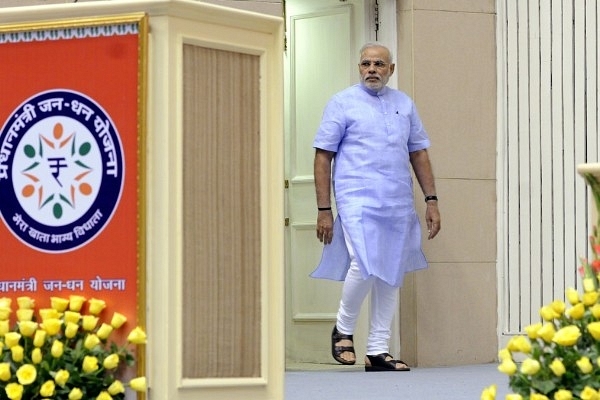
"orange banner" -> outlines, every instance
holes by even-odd
[[[0,31],[0,127],[0,249],[0,297],[32,296],[40,307],[49,307],[52,296],[67,298],[74,294],[107,301],[107,312],[118,311],[126,315],[132,328],[139,322],[140,260],[141,227],[140,202],[140,158],[142,141],[140,87],[144,87],[142,70],[145,56],[141,54],[143,37],[139,19],[89,25],[70,22],[35,31],[21,30]]]

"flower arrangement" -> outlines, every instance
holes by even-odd
[[[134,357],[128,346],[146,343],[146,334],[138,326],[129,333],[126,344],[120,346],[108,340],[112,332],[119,329],[128,319],[123,315],[115,311],[109,323],[101,322],[99,315],[106,306],[105,301],[98,299],[86,300],[83,296],[73,295],[68,298],[51,297],[51,307],[39,309],[35,314],[35,301],[28,297],[17,297],[18,306],[14,325],[11,329],[12,298],[0,298],[0,399],[21,400],[49,399],[66,400],[99,400],[124,399],[126,386],[143,393],[146,389],[146,377],[137,377],[125,384],[119,380],[123,367],[134,365]],[[82,311],[87,302],[87,311],[84,315]]]
[[[526,335],[515,336],[509,340],[506,347],[499,352],[500,363],[498,369],[509,377],[509,385],[514,393],[506,395],[505,400],[600,400],[600,238],[598,230],[600,219],[589,238],[592,256],[591,260],[582,257],[579,271],[582,278],[583,290],[582,294],[573,288],[568,288],[565,292],[567,303],[557,300],[540,308],[541,322],[533,324],[525,328]],[[593,173],[580,172],[593,192],[596,206],[600,213],[600,183]],[[483,389],[480,400],[495,400],[497,386],[495,384]],[[519,367],[515,359],[515,354],[521,361]]]

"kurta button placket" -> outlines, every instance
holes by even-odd
[[[387,107],[387,103],[381,94],[377,93],[379,94],[377,96],[380,102],[381,108],[384,118],[386,128],[386,132],[388,136],[392,134],[392,127],[393,125],[391,120],[390,119],[390,115],[388,112]]]

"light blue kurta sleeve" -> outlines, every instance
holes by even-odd
[[[322,120],[314,140],[313,147],[329,151],[336,152],[338,151],[338,147],[344,135],[346,127],[346,123],[343,106],[339,101],[338,96],[335,96],[329,100],[323,112]]]
[[[428,136],[425,130],[422,122],[417,111],[415,104],[411,100],[412,106],[412,111],[410,115],[411,129],[407,146],[409,152],[412,152],[425,149],[430,147],[430,141]]]

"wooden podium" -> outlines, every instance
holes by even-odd
[[[137,225],[114,226],[116,216],[90,243],[114,233],[137,242],[137,322],[147,331],[148,343],[139,358],[139,372],[147,377],[150,400],[217,399],[284,399],[284,296],[283,59],[284,43],[283,19],[186,0],[123,0],[0,9],[0,29],[34,33],[54,26],[95,29],[115,21],[141,18],[138,88],[137,130],[120,128],[119,134],[137,146],[136,162],[125,171],[124,187],[135,182]],[[83,54],[56,55],[68,66],[71,61],[95,57],[93,50]],[[53,73],[48,89],[39,84],[36,91],[55,90],[60,83],[60,73]],[[122,72],[117,69],[98,72],[118,78]],[[118,84],[108,97],[119,99],[120,92]],[[9,118],[12,110],[0,110],[1,118]],[[118,260],[119,246],[109,251]],[[111,54],[118,58],[121,50],[117,45]],[[93,253],[87,258],[102,257],[102,253]],[[118,106],[106,113],[119,114]],[[49,260],[62,255],[44,254]],[[84,77],[93,84],[94,74]],[[88,252],[93,244],[81,244]]]

